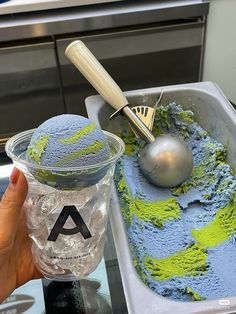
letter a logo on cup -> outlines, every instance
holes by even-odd
[[[92,236],[88,228],[80,214],[74,205],[72,206],[64,206],[64,207],[54,225],[48,238],[48,241],[52,241],[54,242],[56,241],[59,234],[70,235],[72,235],[80,232],[85,240],[91,237],[93,237]],[[74,222],[76,226],[74,228],[68,229],[64,228],[64,226],[69,216],[71,217]]]

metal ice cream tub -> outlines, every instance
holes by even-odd
[[[125,93],[131,106],[143,105],[154,106],[162,89],[163,95],[162,104],[167,104],[173,101],[182,105],[183,109],[193,111],[195,121],[203,128],[207,131],[210,136],[226,147],[227,151],[227,163],[236,171],[236,160],[235,156],[236,152],[236,112],[217,85],[211,82],[203,82],[199,83],[185,84],[129,91]],[[125,224],[120,210],[118,197],[114,188],[111,202],[110,221],[113,233],[119,265],[129,313],[135,314],[142,313],[154,314],[159,313],[173,313],[178,314],[203,313],[232,313],[236,311],[236,296],[219,299],[190,302],[176,301],[160,296],[143,283],[136,272],[133,262],[129,246]],[[103,130],[107,128],[110,115],[113,113],[113,109],[99,96],[90,96],[85,101],[89,118],[99,123]],[[124,118],[120,116],[115,118],[112,122],[112,131],[116,132],[122,129],[125,125]]]

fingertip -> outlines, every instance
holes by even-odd
[[[24,191],[25,196],[26,195],[28,191],[28,184],[25,176],[23,172],[21,170],[20,173],[17,183],[17,185],[20,190]]]
[[[28,186],[27,181],[22,171],[21,172],[18,168],[14,167],[11,174],[9,178],[9,184],[2,198],[2,203],[9,202],[15,202],[16,206],[22,206],[25,199],[27,195],[28,190]]]
[[[26,198],[28,190],[28,187],[26,179],[23,173],[19,170],[14,168],[10,177],[10,183],[4,194],[0,203],[0,247],[8,247],[11,245],[16,231],[19,218],[22,211],[22,207]]]
[[[11,174],[9,178],[10,182],[12,185],[16,185],[21,174],[21,172],[18,168],[14,167]]]
[[[28,186],[27,181],[22,171],[21,172],[18,168],[14,167],[11,174],[9,178],[10,184],[11,187],[15,189],[17,188],[18,189],[24,190],[28,189]]]

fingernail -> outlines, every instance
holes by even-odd
[[[20,172],[15,166],[10,176],[10,180],[11,184],[16,185],[18,181],[20,174]]]

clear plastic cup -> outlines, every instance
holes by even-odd
[[[105,161],[85,167],[49,167],[37,165],[27,161],[26,151],[34,130],[29,130],[18,134],[9,139],[6,145],[6,153],[12,159],[15,166],[24,172],[29,188],[24,207],[26,213],[29,235],[32,240],[32,253],[35,264],[44,276],[49,279],[63,281],[81,279],[95,270],[103,255],[109,209],[110,195],[115,164],[124,151],[124,143],[120,138],[113,134],[104,131],[110,147],[110,156]]]

